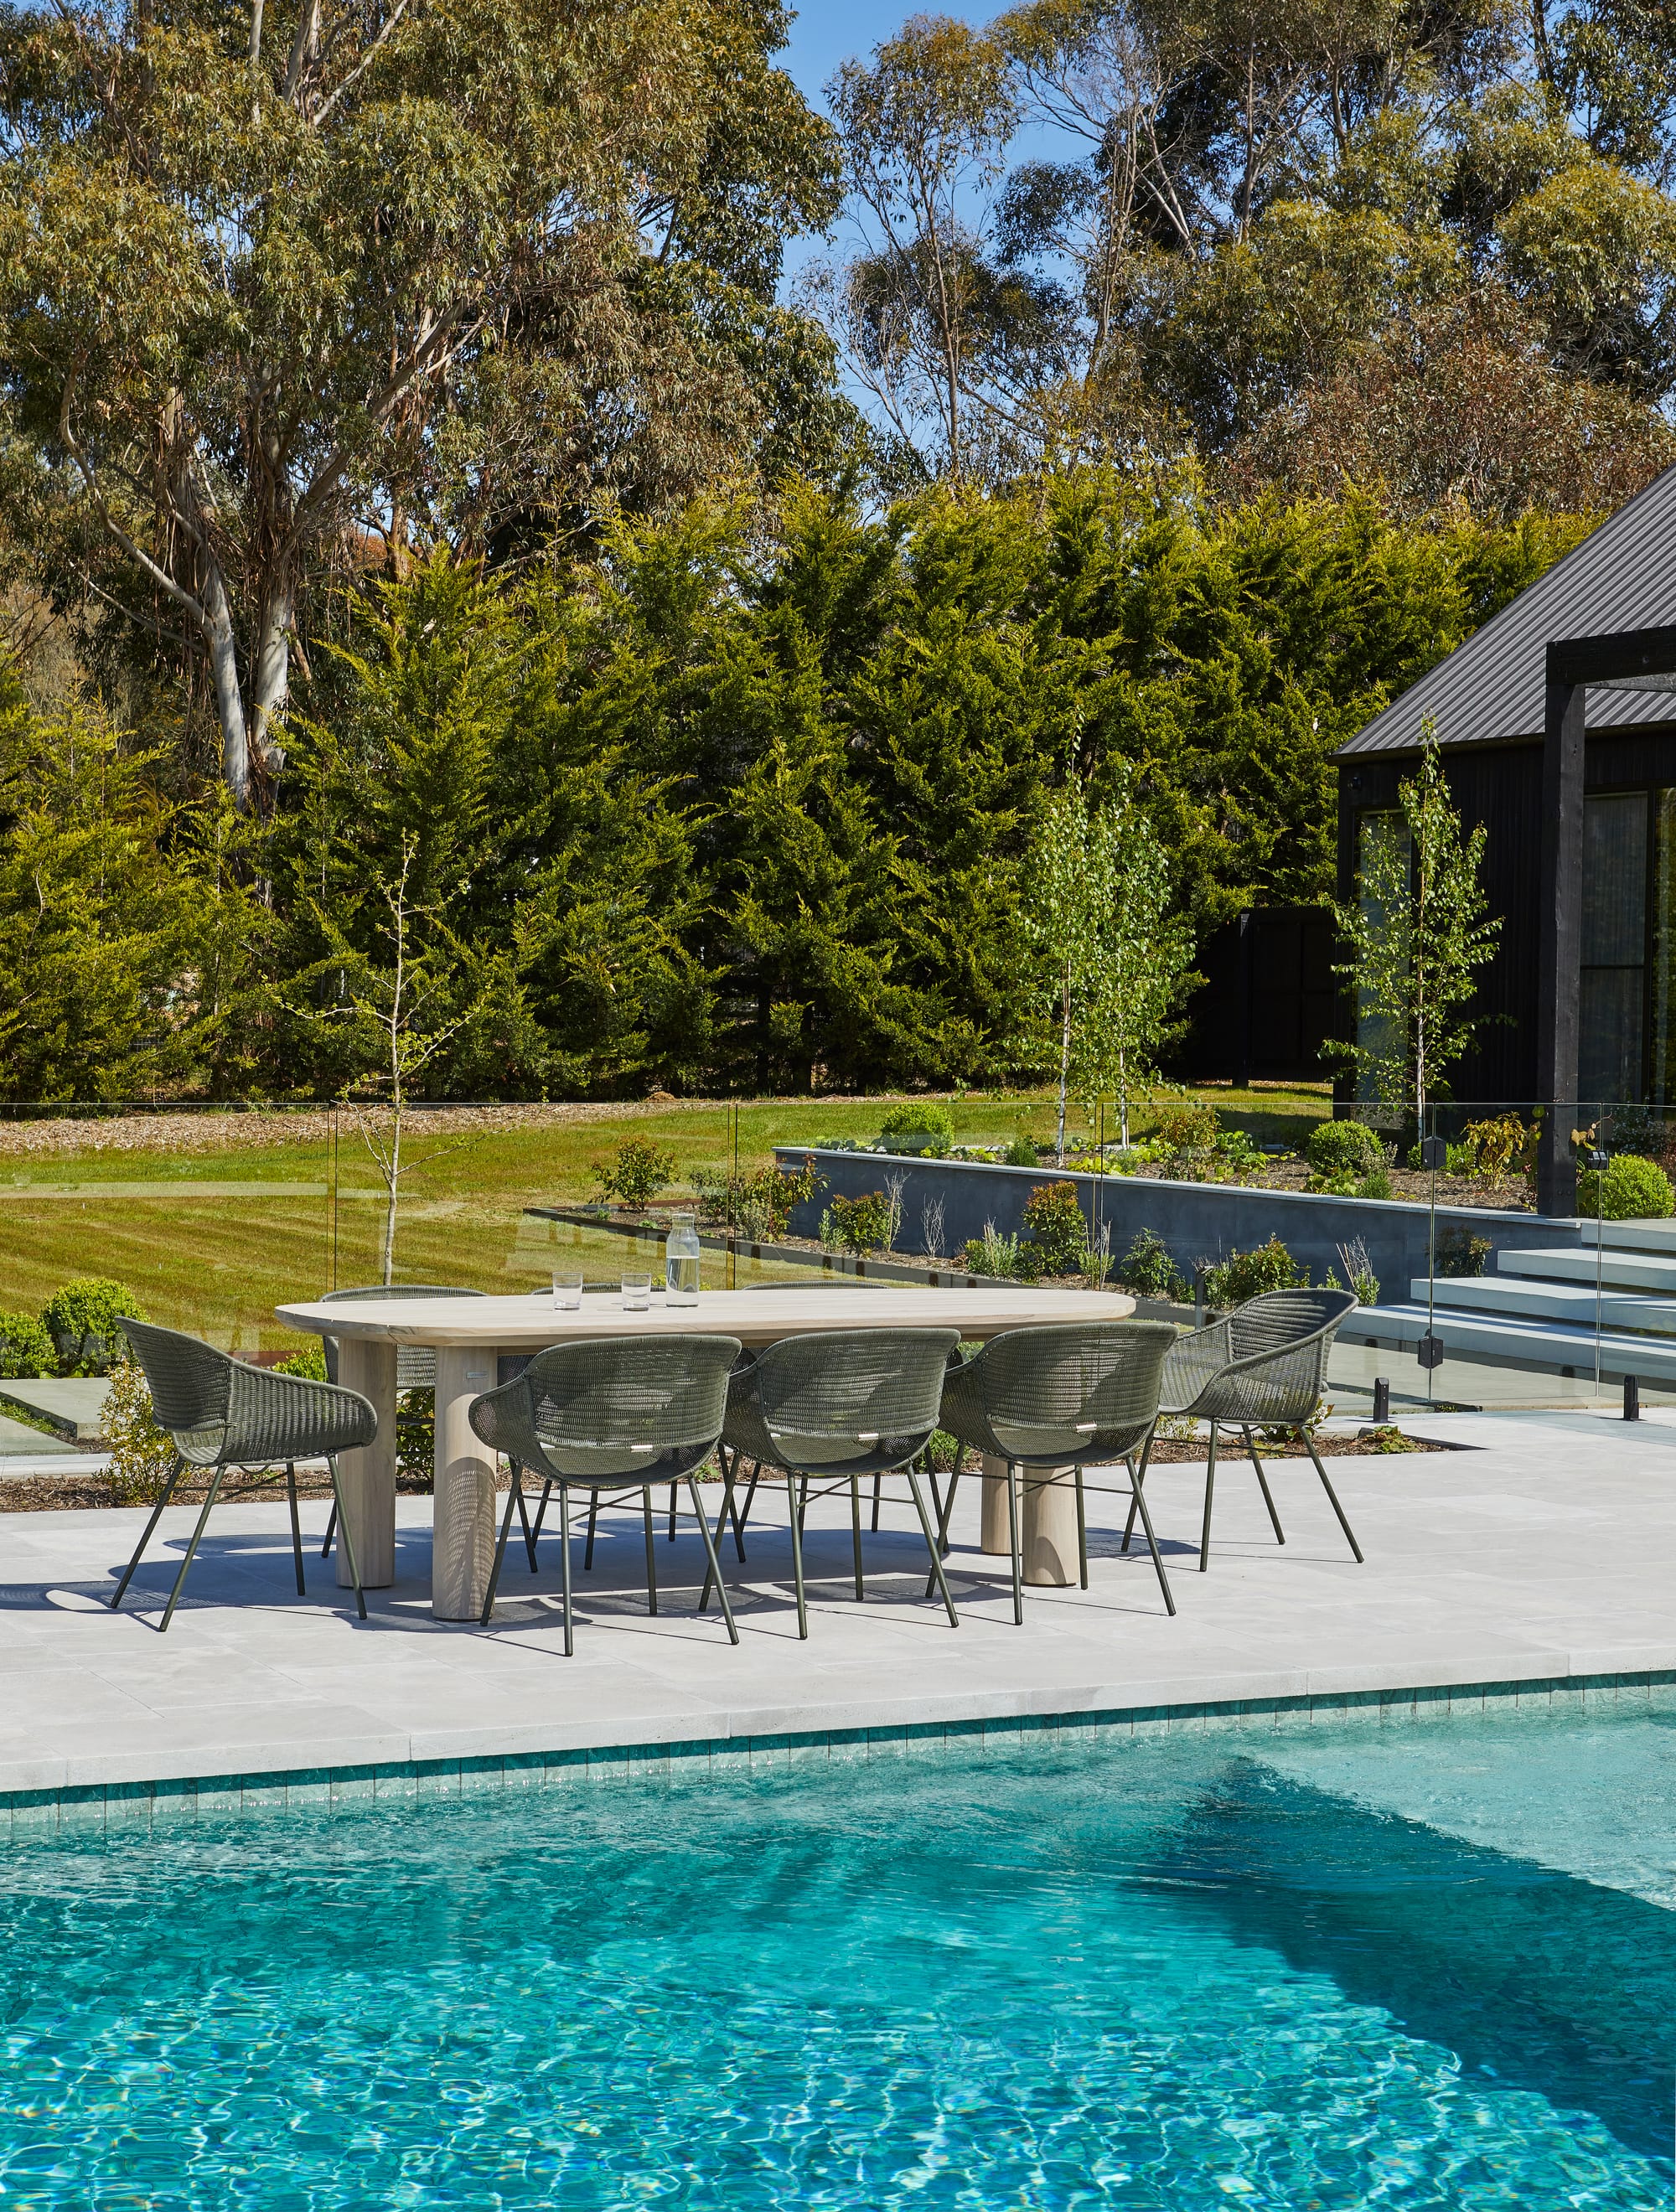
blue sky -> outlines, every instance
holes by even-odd
[[[798,12],[792,25],[789,46],[780,58],[812,104],[819,105],[823,86],[847,58],[868,56],[877,43],[891,35],[908,16],[916,12],[938,13],[981,25],[1000,12],[1005,0],[987,7],[971,8],[946,4],[918,9],[898,0],[844,0],[844,4],[833,4],[833,0],[811,0]]]
[[[877,45],[891,36],[911,15],[922,12],[953,16],[981,27],[1000,13],[1007,0],[991,0],[991,4],[975,8],[950,4],[915,6],[911,0],[811,0],[793,16],[787,46],[775,58],[786,68],[812,106],[824,112],[823,87],[846,59],[868,58]],[[1086,149],[1056,133],[1037,129],[1022,131],[1013,145],[1010,159],[1015,162],[1026,157],[1075,158]],[[785,256],[785,283],[789,285],[807,261],[827,250],[820,240],[799,240],[789,245]]]

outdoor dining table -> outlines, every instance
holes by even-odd
[[[436,1356],[432,1611],[441,1620],[479,1619],[495,1551],[495,1464],[468,1419],[472,1400],[495,1387],[500,1354],[533,1352],[568,1339],[677,1334],[727,1334],[754,1348],[806,1333],[869,1328],[956,1327],[965,1339],[981,1340],[1026,1325],[1120,1319],[1134,1310],[1132,1298],[1107,1291],[784,1284],[701,1293],[697,1305],[672,1305],[657,1291],[648,1310],[627,1310],[618,1291],[586,1292],[580,1309],[556,1308],[551,1294],[288,1304],[276,1310],[286,1327],[338,1340],[338,1380],[370,1400],[380,1417],[373,1444],[343,1455],[339,1467],[346,1512],[364,1587],[387,1587],[395,1580],[396,1358],[399,1345],[433,1347]],[[1055,1485],[1027,1492],[1023,1537],[1029,1579],[1062,1584],[1076,1574],[1074,1498]],[[985,1550],[1005,1550],[1003,1481],[986,1483]],[[350,1580],[344,1547],[337,1547],[337,1582]]]

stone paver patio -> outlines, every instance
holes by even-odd
[[[853,1602],[847,1509],[834,1502],[811,1515],[811,1635],[797,1641],[782,1492],[768,1494],[742,1569],[727,1553],[743,1642],[732,1649],[716,1615],[693,1617],[701,1553],[689,1519],[674,1547],[658,1535],[661,1614],[646,1617],[640,1519],[621,1510],[604,1522],[594,1573],[577,1573],[577,1656],[562,1656],[556,1542],[533,1582],[514,1542],[491,1628],[436,1624],[428,1611],[429,1499],[400,1500],[396,1585],[371,1595],[364,1626],[318,1555],[327,1507],[305,1505],[309,1594],[295,1596],[283,1500],[219,1507],[167,1638],[154,1628],[195,1513],[171,1510],[121,1615],[104,1603],[143,1524],[137,1510],[0,1516],[0,1791],[51,1790],[210,1775],[259,1774],[956,1722],[1557,1680],[1676,1669],[1676,1426],[1579,1414],[1457,1416],[1414,1425],[1473,1449],[1331,1463],[1369,1562],[1351,1562],[1306,1462],[1273,1463],[1288,1546],[1276,1548],[1247,1465],[1233,1462],[1219,1474],[1216,1551],[1208,1575],[1195,1571],[1202,1469],[1160,1467],[1148,1486],[1181,1611],[1166,1619],[1145,1554],[1118,1555],[1123,1504],[1115,1496],[1090,1500],[1091,1589],[1029,1592],[1024,1627],[1013,1626],[1006,1562],[976,1553],[977,1483],[963,1483],[951,1567],[962,1627],[923,1601],[924,1548],[902,1505],[868,1544],[869,1602]]]

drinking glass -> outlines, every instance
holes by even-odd
[[[651,1288],[650,1273],[624,1273],[622,1277],[622,1307],[625,1310],[641,1311],[649,1310]]]
[[[581,1272],[556,1272],[552,1274],[552,1293],[555,1308],[579,1310],[582,1302],[584,1277]]]

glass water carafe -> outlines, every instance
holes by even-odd
[[[701,1249],[693,1212],[677,1212],[673,1215],[665,1248],[666,1290],[670,1305],[692,1305],[698,1303]]]

